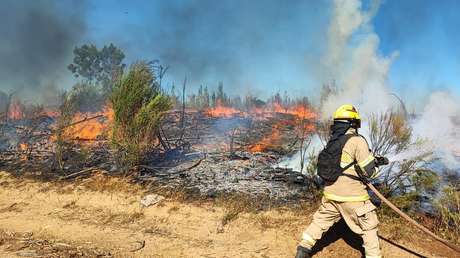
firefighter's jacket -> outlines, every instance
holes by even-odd
[[[368,143],[362,136],[358,135],[355,129],[351,128],[345,134],[356,134],[356,136],[350,138],[346,143],[342,151],[341,162],[341,167],[344,168],[352,162],[356,161],[356,165],[350,167],[342,173],[345,174],[340,176],[334,183],[325,186],[323,193],[325,198],[335,201],[342,202],[365,201],[369,199],[369,196],[367,192],[366,187],[362,181],[357,180],[358,176],[355,166],[359,166],[363,174],[371,178],[375,176],[376,172],[375,159],[369,149]]]

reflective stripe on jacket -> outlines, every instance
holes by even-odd
[[[369,199],[366,187],[361,181],[356,179],[358,176],[353,165],[342,173],[350,175],[350,177],[346,176],[341,176],[333,183],[325,186],[323,194],[326,199],[341,202],[346,202],[365,201]],[[366,140],[361,136],[357,135],[356,137],[351,137],[345,145],[342,151],[341,162],[341,166],[345,167],[356,160],[357,164],[366,175],[370,177],[375,175],[375,159],[370,151]],[[347,131],[347,134],[356,134],[356,130],[352,128]]]

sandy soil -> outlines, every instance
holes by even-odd
[[[139,202],[145,192],[138,187],[113,179],[98,176],[74,183],[53,183],[14,178],[5,172],[0,172],[0,257],[70,257],[74,256],[157,257],[294,257],[298,236],[311,219],[311,215],[304,215],[294,211],[273,210],[256,213],[245,213],[230,217],[228,208],[218,207],[212,203],[193,204],[167,199],[155,206],[141,208]],[[420,232],[411,239],[398,239],[398,243],[415,252],[428,257],[455,257],[455,253],[440,245],[424,238]],[[360,252],[348,244],[342,238],[324,247],[315,257],[360,257]],[[383,250],[385,257],[417,257],[386,241],[382,241]],[[223,225],[226,218],[229,222]]]

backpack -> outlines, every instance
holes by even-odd
[[[342,151],[344,146],[349,139],[354,136],[358,136],[355,134],[344,134],[335,139],[329,141],[326,146],[319,154],[317,162],[317,173],[321,178],[327,182],[332,183],[336,181],[338,177],[342,175],[343,171],[357,163],[354,161],[350,164],[343,168],[340,166],[341,162]]]

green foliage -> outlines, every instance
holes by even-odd
[[[114,121],[113,142],[119,151],[122,165],[135,165],[139,163],[143,152],[148,149],[152,142],[157,136],[157,131],[164,112],[168,110],[171,106],[169,98],[161,92],[154,73],[148,63],[144,62],[138,62],[131,66],[128,72],[119,79],[116,83],[111,97],[111,101],[114,112]]]
[[[446,185],[442,190],[440,194],[438,199],[434,203],[436,209],[438,213],[437,220],[437,228],[442,234],[446,238],[452,240],[457,243],[460,243],[460,184],[458,181],[453,184]]]
[[[418,168],[420,169],[415,169],[411,179],[417,192],[422,193],[434,193],[437,189],[439,185],[439,177],[437,173],[429,169],[428,169]]]
[[[439,217],[438,221],[438,225],[440,229],[446,237],[453,240],[458,243],[460,240],[460,183],[457,181],[455,185],[448,185],[444,187],[440,195],[438,200],[435,202],[435,206],[437,209]]]
[[[112,44],[105,46],[100,50],[93,44],[89,45],[85,44],[80,47],[76,47],[73,52],[74,54],[73,62],[67,68],[77,77],[83,77],[91,83],[96,83],[101,84],[106,94],[111,92],[112,85],[116,78],[121,75],[125,65],[121,63],[125,57],[123,51]]]

